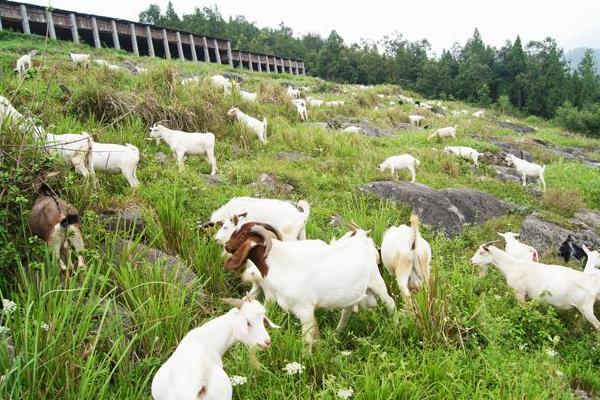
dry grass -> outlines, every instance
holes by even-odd
[[[290,99],[282,86],[271,84],[262,80],[259,85],[257,93],[258,93],[258,99],[260,103],[280,104],[289,103]]]
[[[553,188],[544,193],[542,197],[542,203],[546,208],[554,211],[566,216],[573,216],[577,210],[586,207],[578,190],[567,188]]]

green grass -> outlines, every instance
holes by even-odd
[[[17,356],[13,363],[0,345],[0,398],[121,399],[149,398],[151,377],[188,330],[227,309],[217,298],[243,295],[245,289],[223,266],[220,247],[197,230],[197,222],[207,220],[211,212],[234,196],[258,194],[249,185],[265,172],[294,187],[290,200],[308,199],[312,206],[307,236],[326,240],[345,232],[328,224],[335,213],[368,229],[378,244],[387,225],[407,223],[410,210],[358,193],[358,187],[369,181],[391,179],[374,168],[389,155],[410,152],[422,161],[417,180],[434,188],[461,187],[478,189],[514,203],[526,211],[539,210],[558,221],[565,217],[516,183],[502,184],[485,166],[483,177],[473,173],[468,162],[442,154],[443,142],[428,142],[424,131],[400,131],[391,137],[375,138],[326,131],[299,122],[292,107],[281,103],[245,104],[237,96],[223,97],[205,85],[190,89],[179,86],[174,72],[204,75],[226,72],[228,67],[189,62],[141,59],[151,72],[141,76],[108,72],[94,66],[84,73],[68,63],[67,50],[85,51],[115,63],[135,58],[124,52],[94,49],[4,32],[0,32],[0,67],[4,73],[0,90],[19,109],[26,108],[57,133],[88,131],[99,141],[134,144],[140,148],[139,191],[132,191],[121,177],[99,173],[99,191],[91,191],[67,165],[55,159],[47,164],[64,172],[50,183],[82,212],[88,265],[63,284],[56,267],[39,241],[27,241],[25,228],[4,224],[0,229],[1,295],[18,303],[15,313],[3,316],[0,324],[9,327]],[[561,312],[537,303],[518,304],[496,270],[481,280],[469,260],[479,243],[497,238],[496,230],[518,230],[524,215],[514,214],[470,228],[451,240],[424,227],[422,232],[432,245],[437,283],[430,292],[417,295],[413,306],[402,303],[396,283],[384,273],[390,292],[398,300],[398,311],[391,318],[381,308],[353,315],[347,331],[338,337],[333,332],[339,312],[322,311],[317,314],[323,338],[311,355],[303,350],[298,320],[271,304],[268,315],[283,328],[272,332],[273,348],[259,355],[260,369],[251,368],[247,350],[238,345],[224,359],[228,374],[248,376],[248,384],[234,388],[234,399],[332,399],[340,388],[352,387],[356,399],[491,398],[573,398],[574,387],[600,395],[598,336],[576,312]],[[344,108],[311,110],[310,121],[320,121],[340,115],[369,120],[385,128],[406,120],[412,106],[374,108],[377,93],[399,93],[399,87],[385,86],[354,94],[352,88],[305,77],[245,72],[244,89],[276,91],[282,81],[315,88],[317,97],[346,100]],[[201,175],[211,171],[202,157],[188,157],[184,173],[179,173],[166,145],[146,140],[150,118],[165,119],[171,111],[173,127],[214,132],[217,137],[217,160],[222,184],[207,183]],[[509,140],[540,138],[557,145],[597,149],[600,141],[584,137],[562,135],[554,125],[535,118],[539,131],[523,136],[501,128],[487,120],[471,120],[465,117],[436,118],[429,114],[435,126],[460,125],[457,143],[481,150],[498,150],[486,140],[493,135]],[[578,163],[551,161],[545,175],[549,188],[563,187],[578,192],[587,208],[600,210],[600,171]],[[159,265],[136,264],[114,255],[115,242],[124,238],[154,246],[179,257],[199,278],[186,288]],[[33,163],[15,172],[0,168],[0,177],[10,188],[1,198],[0,218],[9,222],[8,209],[22,222],[32,202],[31,193],[17,178],[42,167]],[[146,212],[147,230],[139,235],[105,232],[98,214],[130,204],[141,205]],[[239,104],[247,113],[269,117],[268,145],[264,146],[225,116],[227,109]],[[22,82],[10,73],[16,56],[33,48],[41,49],[29,78]],[[281,368],[294,360],[307,367],[301,375],[287,376]],[[283,151],[295,151],[307,156],[303,161],[279,161],[276,154]],[[154,159],[159,150],[168,155],[166,166]],[[63,96],[59,83],[71,89],[70,99]],[[450,111],[470,106],[448,102]],[[108,107],[109,99],[117,98],[124,104]],[[21,156],[30,162],[33,158],[27,152]],[[12,143],[4,136],[2,146]],[[277,192],[261,195],[281,197]]]

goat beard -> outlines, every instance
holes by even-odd
[[[260,369],[261,365],[258,359],[257,352],[258,354],[258,348],[255,346],[253,346],[248,348],[249,358],[250,364],[256,369]]]

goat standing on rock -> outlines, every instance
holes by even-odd
[[[536,177],[540,180],[542,188],[542,192],[546,190],[546,186],[544,178],[544,174],[546,166],[542,166],[519,158],[514,155],[509,153],[506,157],[505,160],[509,165],[513,165],[517,172],[521,175],[522,180],[522,184],[525,188],[526,184],[526,179],[529,175],[529,177]]]

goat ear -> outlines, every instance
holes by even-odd
[[[240,272],[243,264],[246,260],[250,251],[259,244],[255,239],[249,238],[248,239],[241,244],[241,245],[229,259],[225,263],[225,267],[235,272]]]
[[[581,246],[584,251],[587,254],[585,255],[589,255],[590,251],[585,244],[581,244],[583,245]]]
[[[264,322],[268,328],[275,329],[279,329],[282,328],[278,325],[272,322],[268,317],[264,316]]]
[[[224,303],[236,308],[241,309],[244,303],[244,300],[240,299],[232,298],[223,298],[220,300]]]

